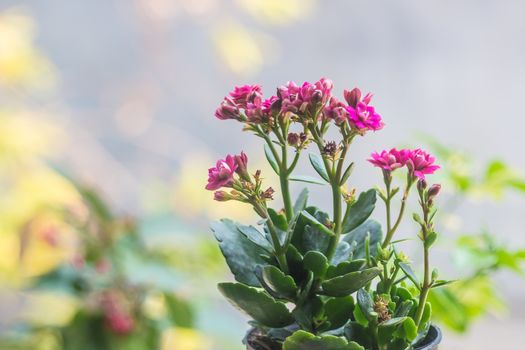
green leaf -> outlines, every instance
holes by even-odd
[[[418,333],[417,327],[413,319],[409,317],[407,317],[397,328],[394,334],[396,336],[403,339],[407,339],[409,341],[407,342],[412,342],[417,337]]]
[[[359,271],[351,272],[342,276],[337,277],[327,280],[322,284],[323,292],[328,295],[333,296],[345,296],[350,294],[362,288],[369,282],[380,274],[380,269],[376,267],[371,268]]]
[[[363,347],[354,342],[349,342],[343,338],[330,335],[320,336],[315,336],[314,334],[301,330],[299,330],[285,340],[283,346],[283,350],[364,350]]]
[[[248,286],[238,283],[220,283],[218,286],[221,293],[227,298],[230,303],[240,310],[244,312],[258,322],[265,326],[270,327],[279,328],[292,324],[294,320],[284,303],[279,302],[264,292]]]
[[[194,325],[194,315],[190,304],[187,302],[174,296],[173,294],[165,293],[164,298],[167,314],[172,324],[173,324],[179,327],[192,328]]]
[[[296,215],[301,212],[306,208],[308,197],[309,192],[307,188],[304,188],[300,193],[295,202],[293,208],[294,214]]]
[[[369,322],[376,323],[378,316],[373,307],[374,304],[372,299],[368,292],[364,289],[359,289],[357,293],[357,303],[361,312]]]
[[[211,229],[219,243],[220,250],[224,256],[229,267],[238,282],[253,286],[261,286],[254,272],[257,265],[266,265],[266,261],[261,256],[267,253],[265,250],[241,234],[234,222],[228,219],[221,220],[211,223]]]
[[[294,297],[298,289],[296,284],[292,277],[288,275],[286,275],[280,270],[276,266],[268,265],[263,267],[257,267],[261,269],[261,276],[267,286],[269,286],[274,291],[285,296],[290,297]]]
[[[273,246],[268,240],[263,233],[253,226],[249,226],[238,224],[237,227],[240,233],[242,234],[251,241],[267,251],[268,252],[273,252]]]
[[[357,259],[355,260],[342,262],[335,266],[334,265],[330,265],[327,272],[326,277],[329,279],[344,275],[353,272],[361,270],[364,266],[366,262],[364,259]]]
[[[313,177],[305,175],[293,175],[295,176],[290,176],[289,179],[291,181],[308,183],[313,184],[322,185],[326,185],[326,182],[324,182]]]
[[[328,215],[312,207],[310,207],[300,213],[294,228],[291,241],[294,246],[303,254],[312,250],[316,250],[326,252],[332,236],[334,235],[332,231],[319,221],[320,219],[323,222],[328,219]]]
[[[353,253],[352,255],[353,250],[352,246],[348,243],[344,241],[342,241],[337,245],[336,250],[332,259],[331,264],[336,265],[337,265],[343,262],[348,261],[353,257]]]
[[[376,189],[372,189],[361,193],[358,198],[356,202],[352,204],[345,215],[344,219],[342,224],[343,230],[342,232],[347,233],[353,230],[367,220],[372,213],[375,207],[376,199]]]
[[[317,320],[322,316],[323,308],[323,303],[317,295],[312,297],[308,297],[305,301],[301,303],[296,306],[292,313],[297,323],[301,328],[305,330],[312,331],[316,328]]]
[[[285,215],[277,213],[274,209],[270,208],[268,208],[268,213],[274,225],[279,229],[283,231],[285,231],[288,229],[288,225],[287,220]]]
[[[358,259],[366,257],[365,250],[365,241],[368,233],[370,237],[369,245],[370,249],[370,253],[373,257],[377,256],[377,245],[381,243],[383,238],[383,234],[381,229],[381,225],[375,220],[368,220],[344,236],[343,241],[344,241],[352,245],[355,241],[355,246],[353,257]]]
[[[328,266],[327,259],[325,255],[320,252],[316,251],[309,251],[304,255],[303,264],[306,269],[313,272],[315,278],[323,278],[327,270]]]
[[[421,289],[421,287],[417,277],[409,264],[402,262],[398,262],[398,264],[401,269],[404,273],[414,284],[418,289]]]
[[[432,284],[431,288],[436,288],[445,286],[455,282],[457,282],[457,280],[437,280]]]
[[[316,171],[326,182],[330,182],[329,177],[322,158],[319,154],[310,153],[309,156],[310,161],[312,165]]]
[[[352,162],[347,168],[343,174],[341,178],[340,185],[341,186],[343,186],[345,184],[352,172],[354,167],[354,162]]]
[[[334,298],[330,298],[325,304],[325,315],[330,323],[330,329],[336,329],[341,327],[345,325],[351,318],[353,313],[354,307],[354,299],[350,296],[346,296],[344,297]]]
[[[272,168],[275,172],[278,176],[280,172],[278,163],[273,154],[268,144],[264,144],[264,151],[267,159]]]
[[[424,243],[424,245],[428,248],[430,248],[436,240],[437,239],[437,235],[436,233],[432,231],[431,233],[430,231]]]

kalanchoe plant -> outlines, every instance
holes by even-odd
[[[421,149],[384,151],[372,154],[369,162],[382,170],[384,189],[369,189],[356,196],[356,190],[344,191],[355,164],[346,160],[350,146],[356,138],[383,128],[382,118],[371,104],[372,94],[362,95],[358,88],[344,92],[344,102],[332,96],[332,81],[323,78],[313,84],[306,82],[300,86],[292,82],[278,88],[275,96],[264,99],[259,85],[237,87],[224,100],[214,115],[220,119],[233,119],[244,123],[244,129],[264,140],[264,150],[268,161],[280,180],[280,191],[284,204],[284,209],[274,209],[269,206],[275,190],[263,186],[260,169],[252,173],[248,169],[248,157],[243,153],[236,156],[229,155],[209,170],[207,189],[215,192],[215,199],[219,201],[236,200],[251,205],[260,218],[259,227],[248,226],[225,219],[212,224],[212,229],[237,283],[219,283],[220,292],[236,307],[251,317],[253,327],[246,339],[248,349],[324,350],[397,350],[417,348],[428,343],[430,338],[437,338],[437,328],[431,328],[430,321],[431,308],[427,300],[429,289],[449,283],[438,279],[437,270],[430,271],[429,250],[437,236],[433,223],[435,212],[434,204],[440,185],[428,185],[424,177],[439,169],[433,157]],[[414,188],[422,211],[413,215],[423,247],[424,269],[422,281],[416,276],[404,254],[396,249],[395,235],[402,221],[409,195]],[[331,215],[308,203],[308,190],[303,190],[293,203],[289,187],[290,181],[300,181],[330,185],[333,202]],[[301,155],[308,148],[317,149],[307,155],[319,178],[297,176],[293,173]],[[376,207],[376,195],[381,198],[386,207],[385,234],[380,223],[369,218]],[[392,174],[405,168],[406,180],[401,190],[395,186]],[[331,126],[339,131],[339,140],[328,139],[327,132]]]

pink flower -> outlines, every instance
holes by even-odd
[[[252,103],[248,103],[245,111],[249,122],[254,123],[268,123],[273,113],[278,113],[282,105],[280,104],[281,100],[276,96],[271,96],[270,98],[262,101],[259,98]]]
[[[361,93],[359,89],[356,88],[350,92],[346,91],[345,94],[345,98],[349,104],[347,111],[349,115],[349,122],[352,128],[357,129],[359,133],[363,134],[365,132],[369,130],[377,131],[383,128],[384,124],[380,115],[376,112],[374,107],[369,105],[372,97],[370,93],[361,98]]]
[[[225,159],[217,161],[216,166],[208,169],[208,182],[205,188],[208,190],[216,190],[222,187],[230,187],[234,180],[234,174],[238,167],[235,156],[231,155],[227,155]]]
[[[349,115],[346,109],[346,105],[335,97],[331,97],[328,104],[324,107],[323,112],[324,117],[330,120],[335,120],[336,124],[340,124],[347,120]]]
[[[375,166],[387,171],[392,171],[399,168],[403,167],[406,163],[409,158],[411,151],[405,149],[399,150],[393,148],[389,151],[384,150],[379,153],[375,152],[371,154],[371,158],[367,160]]]
[[[426,174],[432,174],[441,167],[435,164],[435,157],[420,149],[411,150],[406,164],[410,172],[416,177],[420,179],[424,179]]]
[[[220,106],[217,109],[215,113],[215,117],[221,120],[225,120],[230,119],[240,120],[241,116],[240,115],[239,109],[237,105],[231,98],[227,97],[225,97],[222,102]]]
[[[310,106],[313,111],[313,108],[320,104],[324,104],[330,100],[333,84],[331,80],[322,77],[320,80],[314,83],[304,82],[301,87],[297,86],[294,82],[289,82],[284,86],[278,87],[277,94],[282,101],[282,106],[281,110],[283,113],[290,112],[297,114],[300,113],[304,113]]]
[[[260,99],[262,95],[261,85],[245,85],[241,86],[236,86],[233,91],[228,94],[239,107],[245,108],[249,102],[253,102],[256,99]]]

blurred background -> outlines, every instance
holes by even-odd
[[[162,0],[20,1],[0,0],[0,277],[0,349],[76,350],[113,349],[240,350],[247,323],[216,291],[216,282],[231,278],[208,229],[208,221],[226,216],[249,223],[255,219],[249,208],[229,203],[213,203],[211,192],[204,191],[208,167],[220,156],[245,150],[253,167],[262,169],[269,183],[276,183],[263,158],[262,145],[235,122],[221,122],[213,117],[214,110],[235,84],[260,83],[268,96],[285,81],[314,81],[323,76],[334,79],[336,94],[355,86],[375,93],[375,103],[387,127],[356,142],[351,157],[358,165],[350,184],[361,190],[379,183],[381,176],[364,162],[370,152],[392,146],[419,145],[435,153],[444,169],[433,180],[444,183],[440,225],[441,239],[433,257],[443,276],[463,280],[432,295],[436,320],[445,330],[443,349],[492,349],[501,344],[520,349],[520,332],[525,328],[525,234],[522,221],[525,210],[525,161],[521,109],[525,84],[524,2],[511,0],[422,1],[218,0]],[[329,193],[313,184],[314,199],[329,208]],[[311,172],[304,161],[301,171]]]

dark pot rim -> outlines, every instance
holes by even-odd
[[[413,349],[415,350],[437,350],[438,346],[441,342],[443,337],[441,329],[437,326],[432,324],[429,329],[428,333],[424,340],[422,345]],[[252,346],[250,345],[248,339],[248,335],[245,340],[246,342],[246,346],[247,350],[253,350]],[[250,334],[253,332],[257,331],[254,327],[247,333]]]

